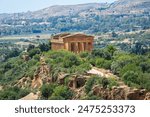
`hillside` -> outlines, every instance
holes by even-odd
[[[113,3],[89,3],[85,4],[69,5],[59,5],[51,6],[47,8],[42,9],[37,11],[23,13],[5,14],[0,14],[0,19],[7,18],[18,19],[22,19],[43,18],[47,18],[57,16],[68,16],[72,15],[81,14],[84,12],[88,13],[87,14],[98,9],[102,9],[100,11],[96,11],[95,13],[101,15],[103,15],[105,12],[105,15],[120,14],[136,14],[140,13],[140,14],[144,12],[149,12],[150,10],[150,1],[148,0],[118,0]]]
[[[73,53],[68,51],[54,51],[47,49],[42,48],[40,47],[29,48],[27,52],[22,52],[19,56],[11,57],[4,62],[0,62],[0,99],[16,99],[14,100],[21,99],[32,99],[67,100],[83,99],[94,100],[98,100],[102,99],[109,100],[126,100],[124,99],[133,100],[139,100],[150,99],[150,81],[149,77],[150,73],[150,62],[149,53],[142,55],[138,55],[125,52],[118,50],[112,46],[108,46],[103,49],[94,49],[91,53],[85,52],[78,54]]]
[[[85,4],[73,5],[57,5],[46,8],[38,11],[32,12],[32,13],[31,17],[34,18],[47,18],[57,16],[66,16],[75,15],[84,11],[90,10],[91,9],[98,8],[103,6],[103,4],[93,3],[89,4]],[[24,14],[27,15],[27,17],[30,17],[30,15],[28,16],[28,14]]]
[[[51,33],[70,32],[76,32],[80,31],[82,32],[95,34],[96,33],[103,33],[116,31],[125,32],[129,32],[133,31],[149,29],[150,27],[150,1],[148,0],[119,0],[115,2],[110,4],[108,3],[90,3],[86,4],[70,5],[59,5],[51,6],[47,8],[36,11],[31,12],[31,11],[24,13],[4,14],[0,14],[0,36],[10,35],[14,35],[40,33],[46,33],[53,34]]]
[[[75,15],[84,11],[101,7],[105,7],[105,4],[93,3],[88,3],[90,4],[86,4],[70,5],[59,5],[51,6],[47,8],[42,9],[37,11],[30,12],[30,11],[25,13],[21,13],[7,14],[0,14],[0,19],[8,18],[9,20],[9,18],[16,19],[32,19],[36,18],[34,19],[47,18],[57,16],[64,16]]]
[[[23,13],[5,14],[0,14],[0,90],[0,100],[35,100],[39,99],[54,100],[127,100],[150,100],[150,23],[150,0],[119,0],[112,3],[93,3],[73,5],[56,5],[36,11],[31,11]],[[65,32],[82,32],[89,33],[95,36],[94,43],[94,49],[90,52],[83,52],[76,54],[72,52],[63,50],[56,51],[51,49],[51,42],[49,41],[51,34],[62,33]]]
[[[145,12],[149,12],[150,8],[149,5],[150,7],[150,1],[148,0],[119,0],[117,1],[113,3],[112,3],[109,9],[111,12],[119,14],[136,14],[140,13],[141,14]]]

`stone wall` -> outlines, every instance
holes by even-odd
[[[54,50],[60,50],[64,49],[64,44],[62,43],[52,43],[51,47],[53,51]]]

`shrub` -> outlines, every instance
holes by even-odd
[[[109,80],[107,78],[103,78],[102,80],[102,84],[103,88],[107,88],[108,84],[109,84]]]
[[[148,90],[149,92],[150,90],[150,74],[149,73],[145,73],[139,76],[141,77],[138,77],[139,83],[142,89],[143,88],[144,88]]]
[[[67,55],[69,56],[65,56],[64,59],[63,63],[65,68],[71,68],[72,66],[76,66],[80,65],[81,62],[79,58],[75,55]]]
[[[111,60],[106,60],[102,58],[96,58],[95,61],[95,66],[100,68],[109,69],[111,68]]]
[[[31,49],[29,52],[29,56],[32,58],[34,55],[42,53],[41,52],[39,48],[33,48],[35,49]]]
[[[87,58],[89,56],[89,52],[81,52],[80,55],[81,58]]]
[[[103,58],[107,60],[111,60],[112,58],[111,52],[110,54],[107,50],[103,49],[96,49],[92,51],[92,56],[94,57],[98,57]]]
[[[102,98],[98,96],[92,94],[94,93],[90,92],[89,93],[86,97],[82,98],[85,100],[101,100]]]
[[[54,89],[54,93],[53,93],[51,98],[49,99],[54,99],[54,97],[58,97],[56,98],[65,100],[70,99],[73,97],[73,92],[66,86],[60,85],[62,86],[59,86]]]
[[[95,79],[93,77],[91,78],[86,82],[85,87],[85,92],[88,94],[91,90],[95,82]]]
[[[123,75],[124,74],[128,71],[132,71],[138,73],[142,72],[141,68],[135,64],[128,64],[124,66],[120,71],[119,75],[122,77]]]
[[[43,43],[39,45],[39,47],[42,52],[46,51],[46,52],[50,50],[51,46],[50,48],[50,43],[47,44]]]
[[[108,78],[108,84],[109,82],[108,87],[110,89],[112,89],[113,86],[119,86],[119,85],[116,79],[114,78]]]
[[[54,84],[46,84],[42,86],[41,89],[42,98],[45,99],[47,99],[53,94],[55,87],[58,85]]]
[[[26,89],[21,89],[17,87],[13,87],[5,89],[1,91],[0,92],[0,100],[16,100],[21,98],[27,95],[27,93],[28,95],[30,91]]]
[[[138,82],[138,73],[136,73],[133,71],[127,71],[123,76],[122,78],[126,85],[127,84],[129,86],[133,86],[134,84],[138,84],[139,80]]]

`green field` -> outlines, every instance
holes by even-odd
[[[10,40],[23,39],[50,39],[51,35],[49,34],[38,34],[40,35],[36,34],[30,34],[28,35],[20,35],[6,36],[0,37],[0,40]]]

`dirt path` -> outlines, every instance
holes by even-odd
[[[92,69],[87,72],[87,73],[95,75],[100,75],[101,77],[112,78],[117,78],[119,77],[115,75],[109,70],[107,70],[102,68],[92,67]]]

